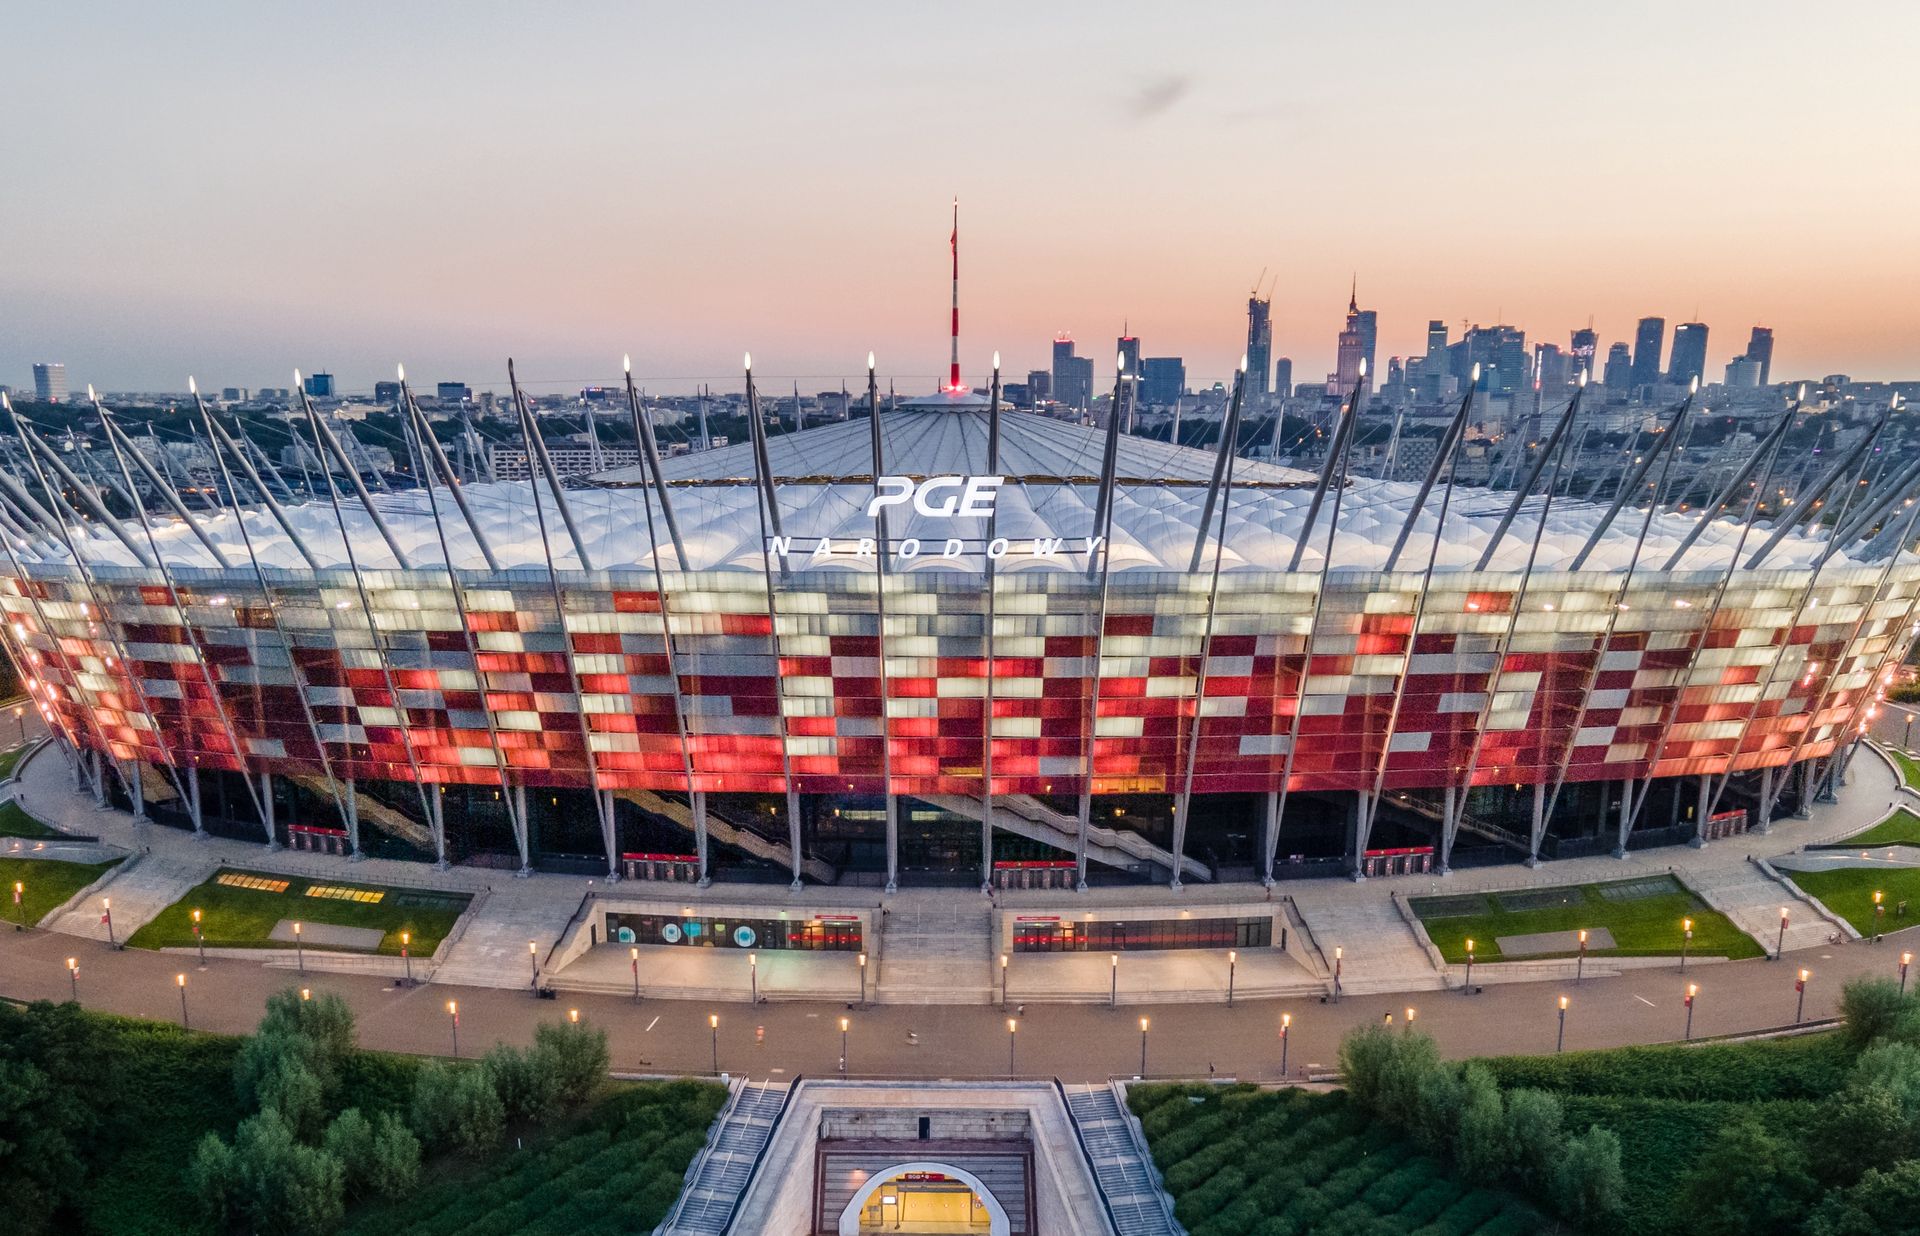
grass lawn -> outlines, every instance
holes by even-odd
[[[1876,890],[1884,893],[1885,915],[1877,927],[1882,933],[1920,925],[1920,869],[1887,867],[1883,868],[1843,868],[1824,871],[1787,871],[1788,877],[1867,937],[1875,933],[1876,925],[1872,895]],[[1898,904],[1903,901],[1910,903],[1908,917],[1897,917]]]
[[[1920,846],[1920,816],[1907,809],[1901,809],[1885,820],[1863,832],[1847,838],[1840,844],[1849,847],[1855,846],[1864,847],[1905,843]]]
[[[1883,748],[1899,770],[1903,783],[1909,788],[1920,790],[1920,760],[1898,749],[1888,746]]]
[[[1669,876],[1659,876],[1585,885],[1409,899],[1411,906],[1448,963],[1465,962],[1465,939],[1474,939],[1476,961],[1503,960],[1497,941],[1499,936],[1604,928],[1612,932],[1615,948],[1590,947],[1590,956],[1678,956],[1682,946],[1682,918],[1691,918],[1695,927],[1689,953],[1742,958],[1763,956],[1763,947]],[[1528,954],[1526,959],[1574,956],[1577,946],[1560,953]]]
[[[27,838],[41,838],[59,836],[56,830],[51,829],[30,815],[15,802],[0,803],[0,836],[7,836]]]
[[[269,932],[282,920],[380,929],[384,934],[378,952],[398,956],[402,931],[411,932],[410,952],[417,957],[427,957],[437,948],[472,899],[462,894],[417,891],[330,880],[223,869],[136,931],[127,944],[141,948],[193,947],[191,911],[198,907],[203,912],[202,927],[207,947],[294,948],[293,943],[271,940]],[[313,887],[358,890],[381,894],[379,901],[360,901],[308,894]],[[222,876],[286,883],[283,890],[242,887],[220,882]]]
[[[27,747],[23,745],[13,747],[0,752],[0,781],[10,777],[19,761],[26,751]]]
[[[15,881],[24,884],[23,905],[28,923],[34,924],[92,882],[121,859],[98,864],[85,864],[46,860],[0,858],[0,918],[9,924],[19,922],[19,912],[13,904],[12,891]]]

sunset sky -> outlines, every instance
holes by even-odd
[[[1052,334],[1070,330],[1110,380],[1113,337],[1128,320],[1150,355],[1184,354],[1194,385],[1224,377],[1243,349],[1245,296],[1263,266],[1275,277],[1275,347],[1307,382],[1327,373],[1352,273],[1381,322],[1381,357],[1422,351],[1426,320],[1510,322],[1559,345],[1591,315],[1605,343],[1625,338],[1643,313],[1711,324],[1711,379],[1759,322],[1776,329],[1775,376],[1920,377],[1920,100],[1911,75],[1920,8],[1910,3],[1228,4],[114,4],[9,6],[0,204],[0,383],[29,386],[31,361],[64,360],[76,388],[288,385],[293,368],[333,370],[344,388],[368,388],[401,360],[414,377],[502,385],[508,354],[544,390],[616,378],[623,351],[655,389],[736,382],[743,349],[769,379],[821,390],[855,374],[871,348],[904,389],[930,386],[946,363],[948,203],[961,198],[963,370],[979,382],[996,347],[1015,376],[1045,363]]]

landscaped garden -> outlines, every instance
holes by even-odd
[[[662,1219],[726,1094],[708,1082],[611,1084],[604,1033],[584,1025],[545,1024],[531,1049],[495,1048],[480,1061],[444,1063],[359,1050],[345,1004],[324,995],[307,1001],[291,989],[272,998],[257,1035],[242,1040],[87,1012],[72,1004],[0,1005],[0,1229],[12,1236],[212,1236],[243,1231],[271,1236],[316,1236],[339,1232],[384,1236],[449,1236],[453,1233],[645,1234]]]
[[[472,900],[464,894],[396,888],[223,868],[135,932],[127,943],[142,948],[193,947],[193,910],[199,909],[206,947],[295,948],[288,931],[274,932],[282,922],[301,923],[306,947],[359,947],[351,945],[328,945],[310,924],[379,931],[377,947],[369,933],[364,951],[398,956],[403,932],[410,934],[409,950],[416,958],[431,955]]]
[[[1785,872],[1792,881],[1865,936],[1920,926],[1920,868],[1880,866],[1874,867],[1845,867],[1816,871],[1789,870]],[[1884,915],[1876,915],[1875,893],[1880,893]]]
[[[97,864],[86,864],[39,859],[0,858],[0,918],[9,924],[17,924],[23,919],[32,926],[94,881],[120,860],[116,859]],[[22,885],[21,906],[15,906],[13,899],[15,883]]]
[[[1920,1188],[1920,1001],[1886,980],[1859,980],[1846,989],[1841,1030],[1796,1038],[1447,1062],[1424,1033],[1374,1026],[1352,1033],[1340,1049],[1345,1092],[1261,1091],[1249,1086],[1134,1086],[1129,1094],[1182,1222],[1194,1236],[1367,1236],[1565,1232],[1674,1236],[1862,1236],[1917,1232],[1912,1200]]]
[[[1920,846],[1920,816],[1903,807],[1887,818],[1864,831],[1826,848],[1868,848],[1887,845],[1904,844]]]
[[[1588,953],[1594,956],[1679,956],[1683,945],[1683,920],[1692,919],[1691,954],[1742,958],[1763,956],[1762,946],[1669,875],[1662,875],[1594,884],[1412,898],[1409,903],[1447,962],[1458,964],[1467,959],[1466,940],[1473,940],[1475,961],[1513,960],[1502,951],[1499,938],[1607,930],[1613,944],[1590,939]],[[1541,947],[1516,955],[1531,959],[1574,956],[1579,950],[1574,936],[1561,942],[1540,942]]]
[[[0,805],[0,835],[25,838],[43,838],[59,836],[58,832],[42,823],[28,813],[16,803],[10,801]]]
[[[1920,790],[1920,761],[1910,754],[1891,746],[1883,746],[1882,750],[1887,754],[1899,771],[1902,781],[1907,788]]]

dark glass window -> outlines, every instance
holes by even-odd
[[[1265,917],[1242,918],[1154,919],[1129,922],[1109,921],[1089,922],[1064,919],[1015,919],[1012,948],[1016,952],[1112,952],[1181,949],[1218,949],[1268,947],[1273,943],[1272,919]]]

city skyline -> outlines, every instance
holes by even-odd
[[[1306,383],[1330,372],[1351,277],[1379,321],[1378,358],[1421,355],[1426,322],[1509,324],[1555,344],[1593,319],[1603,351],[1646,316],[1711,323],[1710,380],[1761,323],[1779,336],[1773,377],[1904,378],[1920,314],[1901,294],[1912,243],[1899,206],[1920,172],[1882,157],[1902,112],[1897,57],[1920,17],[1889,5],[1815,16],[1774,4],[1725,13],[1644,7],[1571,43],[1512,5],[1463,18],[1406,6],[1385,27],[1373,19],[1231,7],[1193,15],[1123,5],[1032,14],[990,9],[948,26],[936,15],[877,11],[829,24],[787,10],[643,14],[602,7],[541,14],[425,5],[398,13],[353,6],[298,18],[233,5],[184,25],[134,6],[22,16],[10,184],[0,215],[18,254],[0,280],[0,381],[25,386],[34,361],[64,361],[76,386],[177,390],[189,371],[218,384],[287,385],[293,367],[331,369],[345,390],[367,390],[401,359],[419,373],[497,385],[512,354],[533,383],[609,380],[623,352],[655,382],[727,379],[750,348],[768,376],[854,378],[870,348],[890,373],[935,381],[944,369],[948,203],[962,201],[964,375],[978,383],[997,349],[1011,374],[1045,366],[1048,340],[1064,328],[1107,370],[1106,344],[1128,323],[1151,355],[1184,356],[1194,385],[1225,378],[1245,345],[1245,297],[1264,267],[1273,283],[1273,351]],[[1497,125],[1512,160],[1463,155],[1435,124],[1474,118]],[[1796,180],[1847,166],[1863,170],[1861,192],[1804,192]],[[1781,89],[1845,53],[1848,91]],[[599,61],[589,48],[634,49]]]

